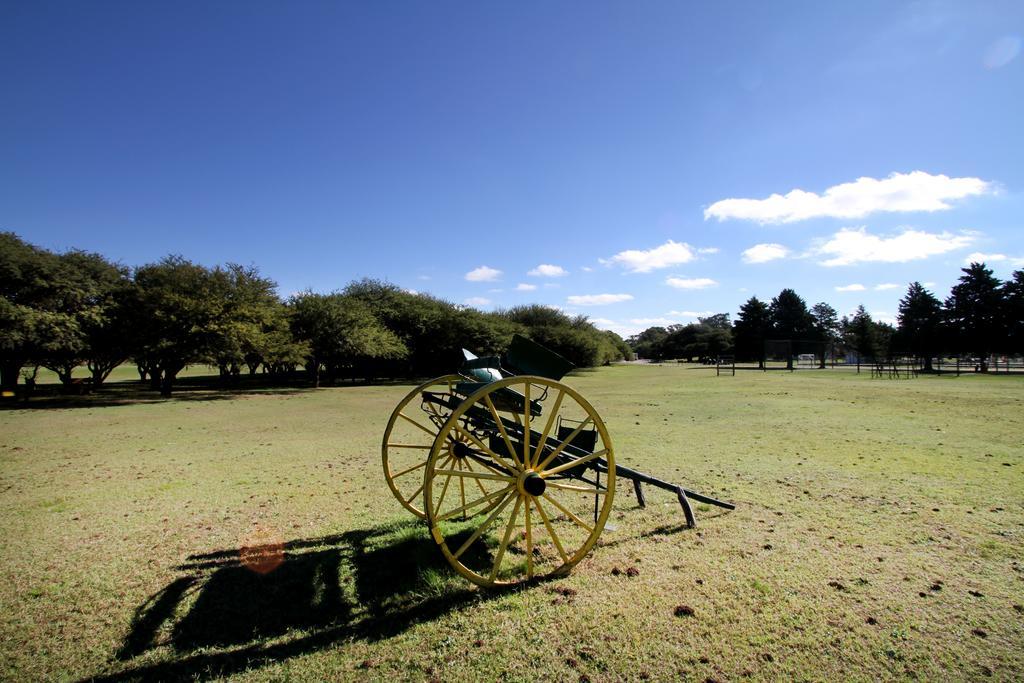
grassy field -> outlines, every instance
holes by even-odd
[[[698,529],[689,530],[672,495],[648,489],[648,509],[639,510],[628,483],[619,486],[614,513],[598,547],[567,578],[500,593],[477,590],[450,572],[427,533],[391,496],[380,471],[379,441],[390,412],[409,385],[233,392],[190,390],[171,400],[104,400],[102,393],[56,406],[0,411],[0,655],[0,678],[11,680],[114,680],[230,677],[247,680],[732,680],[1021,679],[1024,670],[1024,379],[982,376],[881,380],[847,372],[741,373],[732,378],[684,366],[617,366],[568,377],[606,419],[620,463],[738,503],[734,512],[698,508]],[[244,548],[270,544],[284,550],[255,557]]]

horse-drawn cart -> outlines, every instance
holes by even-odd
[[[690,526],[695,525],[691,499],[729,509],[735,506],[616,464],[608,429],[592,405],[573,388],[559,381],[573,366],[563,358],[524,337],[516,336],[504,357],[477,358],[468,352],[460,373],[436,378],[412,390],[394,409],[384,434],[382,453],[385,476],[391,490],[406,509],[425,520],[435,541],[456,571],[480,586],[492,586],[516,583],[536,577],[565,574],[594,547],[612,509],[617,477],[632,480],[639,504],[645,506],[643,483],[675,493]]]

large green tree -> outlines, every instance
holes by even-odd
[[[665,327],[659,326],[652,326],[635,335],[629,337],[627,341],[636,354],[638,358],[653,360],[659,360],[665,357],[664,343],[670,332]]]
[[[266,354],[273,334],[287,325],[286,313],[276,294],[276,282],[261,276],[256,268],[230,264],[225,267],[216,269],[211,274],[212,285],[224,304],[218,320],[210,353],[209,361],[217,365],[222,377],[238,375],[241,365],[247,365],[252,375]]]
[[[877,325],[863,305],[859,305],[851,320],[843,319],[843,332],[845,343],[857,351],[859,359],[863,361],[877,360],[883,349],[879,339]]]
[[[358,363],[376,359],[392,359],[404,357],[409,352],[398,336],[379,322],[368,305],[362,301],[340,293],[320,294],[307,291],[294,296],[290,301],[292,331],[297,340],[307,343],[308,354],[304,362],[315,387],[320,385],[322,373],[326,373],[328,380],[333,381],[345,370],[350,370]]]
[[[450,302],[428,295],[406,291],[386,281],[363,279],[349,284],[343,291],[346,296],[364,303],[383,326],[396,334],[408,350],[406,358],[406,374],[412,376],[435,376],[451,372],[461,364],[461,347],[470,348],[479,353],[499,353],[505,350],[516,332],[525,333],[525,329],[493,314],[486,314],[474,309],[456,306]]]
[[[1024,270],[1018,270],[1013,272],[1010,278],[1003,286],[1004,312],[1004,318],[1007,335],[1006,349],[1008,353],[1017,354],[1024,354]]]
[[[771,314],[768,305],[755,297],[751,297],[740,307],[738,315],[733,327],[733,331],[736,356],[741,360],[748,360],[757,359],[760,368],[764,368],[764,345],[768,332],[771,327]]]
[[[991,352],[999,350],[1005,339],[1003,308],[1004,303],[1002,284],[983,263],[971,263],[967,268],[963,268],[961,276],[944,303],[944,315],[947,328],[959,351],[971,353],[980,357],[982,370],[987,368],[986,360]]]
[[[814,335],[813,319],[804,300],[792,289],[786,288],[781,291],[778,296],[774,297],[769,307],[772,338],[779,340],[788,340],[792,342],[812,339]],[[793,369],[793,354],[789,353],[787,357],[787,369]]]
[[[733,334],[732,325],[729,313],[720,313],[698,318],[699,329],[697,335],[698,355],[708,359],[715,359],[719,356],[733,349]]]
[[[79,351],[83,344],[81,330],[74,315],[67,310],[76,306],[80,297],[75,280],[57,255],[28,243],[12,233],[0,233],[0,388],[6,394],[14,395],[21,368],[27,364],[39,364],[56,356],[70,355],[69,350]]]
[[[535,341],[564,357],[578,367],[601,365],[625,357],[614,339],[606,332],[599,330],[584,316],[571,316],[548,306],[534,304],[510,308],[497,313],[504,319],[523,328],[525,334]]]
[[[812,328],[815,339],[820,344],[818,348],[819,368],[825,368],[826,357],[828,350],[840,339],[840,325],[837,312],[832,306],[825,302],[820,302],[811,307]]]
[[[135,326],[131,310],[132,285],[127,268],[110,262],[100,254],[81,251],[71,251],[59,256],[61,277],[66,284],[67,294],[62,303],[64,311],[74,322],[74,336],[63,348],[53,350],[44,361],[44,365],[55,371],[65,385],[71,383],[73,370],[83,363],[88,366],[94,386],[101,385],[113,369],[127,360],[131,352]]]
[[[906,293],[899,303],[897,319],[898,325],[894,343],[899,346],[899,350],[905,350],[913,353],[916,358],[923,359],[924,371],[933,372],[933,355],[941,349],[942,303],[920,283],[915,281],[909,285]]]
[[[169,256],[158,262],[137,268],[134,275],[135,289],[134,313],[138,321],[139,336],[134,355],[138,361],[147,365],[154,385],[159,387],[162,395],[170,397],[178,373],[188,364],[204,362],[214,355],[230,323],[226,315],[228,303],[225,297],[224,274],[191,262],[179,256]]]

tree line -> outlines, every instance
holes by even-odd
[[[852,353],[865,360],[912,355],[926,371],[932,370],[932,359],[941,354],[977,357],[982,371],[989,355],[997,353],[1013,356],[1024,354],[1024,270],[1014,271],[1008,281],[1000,281],[984,263],[970,263],[943,302],[919,282],[911,282],[899,305],[896,326],[874,320],[861,304],[853,315],[840,317],[832,306],[822,301],[810,307],[793,289],[784,289],[768,303],[752,297],[742,304],[736,320],[730,324],[728,313],[699,318],[697,323],[649,328],[627,340],[640,357],[658,360],[670,358],[713,359],[722,354],[732,354],[739,361],[757,362],[762,368],[768,355],[785,352],[788,367],[792,367],[793,357],[799,350],[815,356],[820,367],[824,367],[827,353]]]
[[[435,376],[451,372],[461,364],[461,347],[488,354],[502,354],[516,333],[530,337],[583,368],[625,358],[631,350],[616,333],[596,329],[584,316],[571,316],[542,305],[527,305],[486,313],[427,295],[412,293],[386,282],[365,278],[329,294],[305,291],[282,300],[273,280],[261,275],[256,267],[231,264],[207,267],[174,255],[133,269],[111,261],[99,254],[78,250],[56,253],[28,243],[13,233],[0,233],[0,389],[13,393],[20,377],[33,384],[39,366],[53,370],[65,386],[74,385],[73,371],[85,365],[93,387],[101,386],[115,367],[133,361],[142,381],[169,397],[179,373],[190,364],[216,365],[223,381],[230,382],[244,372],[282,379],[303,370],[313,386],[348,379]]]

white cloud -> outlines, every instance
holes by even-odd
[[[560,288],[560,284],[559,283],[551,282],[545,282],[543,285],[545,289]]]
[[[419,295],[419,293],[416,289],[407,288],[403,290],[409,294],[414,296]]]
[[[987,254],[979,252],[974,252],[964,257],[964,263],[969,264],[975,262],[982,263],[1006,261],[1008,257],[1004,254],[998,253]]]
[[[863,284],[853,284],[842,286],[836,286],[835,289],[838,292],[854,292],[865,291],[866,288]]]
[[[695,319],[708,316],[713,315],[712,311],[697,312],[695,311],[669,311],[667,315],[672,316],[679,316],[685,318]]]
[[[526,273],[531,276],[544,277],[560,277],[568,275],[568,271],[561,267],[556,265],[542,264]]]
[[[742,252],[742,260],[746,263],[752,264],[763,263],[784,258],[789,255],[789,249],[782,245],[775,243],[762,243],[749,248]]]
[[[704,211],[705,220],[713,217],[719,221],[729,219],[747,220],[761,223],[787,223],[821,217],[856,218],[880,211],[891,212],[935,211],[951,209],[950,201],[995,192],[993,183],[972,177],[952,178],[945,175],[932,175],[920,170],[905,174],[894,173],[883,179],[862,177],[853,182],[844,183],[827,188],[822,195],[795,188],[785,195],[773,194],[764,199],[732,198],[717,201]]]
[[[589,321],[596,326],[609,326],[616,325],[616,321],[604,318],[588,318]]]
[[[701,248],[697,249],[697,253],[702,254],[709,254],[707,255],[716,254],[719,252],[719,248],[715,247],[708,247],[706,248]]]
[[[646,328],[634,325],[622,324],[612,322],[611,324],[598,324],[599,329],[611,330],[625,339],[640,333]]]
[[[691,290],[696,289],[704,289],[718,285],[717,281],[709,278],[688,278],[670,277],[665,280],[665,284],[675,288]]]
[[[633,300],[633,296],[629,294],[596,294],[594,295],[572,295],[568,296],[567,301],[570,305],[578,305],[582,306],[610,304]]]
[[[485,265],[477,268],[465,274],[465,279],[469,281],[495,281],[501,276],[502,272],[501,270],[494,269]]]
[[[898,325],[898,320],[891,312],[883,311],[870,311],[870,314],[875,322],[883,323],[895,326]]]
[[[428,281],[432,279],[431,276],[427,275],[421,275],[417,276],[417,279],[424,281]]]
[[[901,287],[901,285],[893,283],[882,283],[884,284],[879,284],[874,287],[874,291],[885,291],[890,290],[897,289]]]
[[[987,264],[1001,262],[1007,262],[1014,267],[1024,266],[1024,257],[1013,257],[1000,253],[987,254],[979,252],[974,252],[965,257],[964,262],[966,264],[977,262]]]
[[[584,266],[580,269],[584,272],[593,272],[594,268],[588,266]]]
[[[516,291],[532,291],[537,289],[536,285],[525,283],[520,283],[515,287]]]
[[[922,286],[928,288],[932,288],[936,286],[936,282],[932,281],[930,281],[922,283]]]
[[[471,297],[464,300],[464,302],[467,306],[480,307],[489,305],[492,302],[488,299],[483,297]]]
[[[1019,54],[1022,44],[1021,38],[1013,35],[1009,35],[1001,38],[992,43],[985,52],[983,63],[987,69],[995,69],[1000,68],[1011,62]]]
[[[675,324],[679,324],[679,320],[665,317],[652,317],[650,318],[632,318],[629,322],[636,325],[651,326],[649,325],[666,326]]]
[[[907,228],[897,236],[885,237],[869,234],[864,227],[842,229],[817,248],[813,253],[827,258],[820,263],[825,266],[839,266],[865,262],[901,263],[945,253],[968,246],[975,238],[971,235],[956,235],[946,232],[935,234]]]
[[[599,259],[603,263],[609,265],[622,265],[630,272],[645,273],[655,270],[689,262],[695,259],[694,251],[690,245],[669,240],[663,245],[647,250],[628,250],[617,253],[609,259]]]

